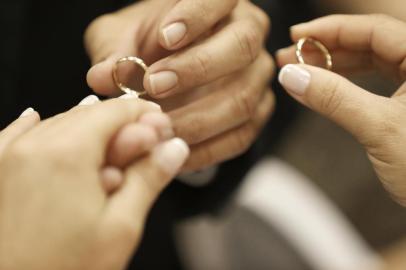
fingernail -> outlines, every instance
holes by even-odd
[[[119,97],[121,99],[134,99],[139,97],[138,93],[137,93],[134,91],[127,93]]]
[[[163,34],[165,41],[167,47],[170,48],[177,44],[178,43],[185,37],[187,30],[187,28],[185,24],[180,22],[175,23],[171,24],[163,29]]]
[[[161,111],[162,113],[162,109],[160,105],[154,102],[150,101],[146,102],[157,110]]]
[[[20,118],[26,117],[33,114],[35,111],[34,109],[30,107],[31,108],[27,108],[19,117]]]
[[[152,156],[160,167],[163,169],[169,174],[176,174],[182,166],[188,157],[190,152],[189,148],[185,141],[179,138],[174,138],[174,139],[167,141],[156,147],[153,151]]]
[[[139,119],[138,123],[139,123],[154,127],[158,134],[161,141],[167,140],[173,138],[175,134],[172,125],[170,118],[166,115],[161,113],[146,113]]]
[[[287,91],[289,91],[297,95],[303,95],[307,89],[310,83],[311,77],[310,73],[306,70],[296,65],[289,64],[282,68],[279,75],[279,81]]]
[[[176,73],[171,71],[163,71],[149,76],[149,80],[152,93],[152,94],[157,95],[164,93],[176,86],[178,82],[178,77]]]
[[[89,96],[83,99],[79,104],[79,106],[85,106],[92,105],[98,102],[99,100],[99,98],[97,96],[93,95],[89,95]]]

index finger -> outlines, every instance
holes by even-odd
[[[164,48],[172,50],[180,49],[193,42],[204,33],[211,30],[219,21],[231,13],[238,1],[236,0],[180,0],[163,20],[160,28],[159,39],[160,43]]]
[[[293,41],[297,42],[300,38],[307,37],[312,37],[317,39],[326,45],[331,50],[344,49],[354,51],[372,51],[380,58],[385,61],[394,64],[398,64],[404,61],[406,54],[406,24],[403,22],[385,15],[332,15],[292,27],[291,32]],[[403,64],[406,69],[406,63]]]

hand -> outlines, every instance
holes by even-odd
[[[329,118],[353,134],[365,148],[372,163],[380,179],[389,192],[402,204],[406,206],[406,138],[406,82],[406,27],[405,23],[383,15],[354,16],[335,15],[292,27],[292,35],[294,42],[300,38],[311,36],[321,41],[331,50],[336,71],[345,74],[374,69],[390,74],[399,81],[403,83],[391,98],[375,95],[359,87],[337,74],[318,68],[306,65],[288,65],[283,68],[280,75],[280,81],[289,93],[301,103]],[[277,56],[280,67],[294,62],[294,46],[280,51]],[[316,52],[310,52],[308,58],[312,61],[316,60]]]
[[[263,12],[248,1],[226,0],[222,1],[192,0],[173,1],[152,0],[138,3],[112,14],[105,15],[94,21],[86,32],[85,43],[94,66],[88,71],[88,85],[99,94],[114,95],[118,93],[111,76],[113,66],[116,60],[122,56],[137,55],[151,65],[144,77],[143,85],[151,97],[158,99],[164,110],[168,112],[172,119],[176,136],[183,138],[192,146],[191,156],[184,168],[185,171],[192,171],[213,165],[234,157],[245,151],[252,144],[274,108],[274,99],[269,87],[273,72],[273,61],[263,46],[269,27],[269,20]],[[131,73],[123,72],[125,77],[135,75]]]
[[[141,235],[147,212],[160,192],[176,174],[188,156],[188,149],[185,143],[178,138],[163,143],[153,149],[151,153],[132,161],[122,168],[121,172],[125,180],[121,188],[108,196],[99,183],[110,152],[123,128],[134,123],[147,114],[156,111],[156,107],[147,102],[133,99],[116,99],[105,102],[76,107],[70,111],[40,123],[38,114],[30,110],[0,134],[0,269],[62,269],[123,269],[137,244]]]

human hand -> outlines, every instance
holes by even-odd
[[[86,32],[85,43],[94,66],[88,72],[88,84],[99,94],[114,95],[118,92],[111,75],[116,60],[124,56],[135,55],[145,60],[147,64],[152,64],[143,78],[143,85],[151,97],[158,99],[164,110],[168,112],[172,119],[176,135],[186,140],[192,147],[191,156],[184,168],[185,171],[192,171],[213,165],[234,157],[243,152],[250,146],[265,123],[274,107],[274,98],[269,86],[273,71],[272,59],[263,46],[269,27],[269,20],[263,12],[248,1],[227,0],[223,1],[192,0],[172,1],[152,0],[138,3],[112,14],[102,16],[91,24]],[[126,70],[123,81],[130,81],[134,74]]]
[[[406,23],[383,15],[370,15],[356,16],[336,15],[318,19],[308,23],[297,25],[292,28],[292,37],[295,42],[303,37],[313,37],[324,43],[331,51],[336,72],[346,74],[373,69],[379,70],[391,76],[402,83],[399,89],[389,98],[373,94],[359,87],[337,74],[316,67],[305,65],[285,65],[295,62],[295,50],[294,46],[279,51],[277,59],[280,66],[284,66],[279,77],[280,81],[291,96],[301,103],[332,120],[354,135],[365,148],[378,176],[387,189],[399,203],[406,206],[406,138],[406,82]],[[308,55],[310,62],[317,61],[317,51],[310,51]]]
[[[108,196],[100,183],[103,169],[108,162],[108,155],[123,128],[136,122],[148,113],[156,111],[156,107],[147,102],[134,99],[116,99],[88,106],[79,106],[67,112],[40,123],[38,114],[30,110],[0,134],[0,268],[9,270],[18,269],[123,269],[137,244],[140,238],[148,210],[160,192],[176,174],[187,157],[189,149],[181,139],[173,139],[163,143],[153,149],[151,153],[134,160],[122,168],[122,174],[125,180],[121,188]]]

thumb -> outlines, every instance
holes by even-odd
[[[369,92],[355,85],[346,79],[335,73],[316,67],[305,65],[294,65],[290,64],[283,67],[279,75],[279,81],[291,96],[304,105],[330,119],[351,133],[362,143],[369,141],[371,137],[377,130],[385,120],[383,111],[389,99]]]
[[[128,55],[136,55],[136,47],[134,42],[128,42],[125,40],[127,36],[133,36],[131,35],[125,35],[124,28],[114,14],[108,14],[100,17],[93,21],[87,29],[84,38],[85,47],[92,64],[92,68],[88,71],[87,80],[89,87],[99,94],[109,96],[119,93],[112,76],[112,70],[117,60]]]
[[[94,269],[124,269],[126,263],[133,253],[142,237],[143,229],[149,211],[160,193],[164,189],[180,170],[189,155],[189,148],[183,140],[175,138],[158,146],[147,156],[135,162],[126,169],[125,176],[125,183],[119,190],[110,197],[105,209],[104,215],[101,222],[99,244],[96,246],[103,250],[101,259],[96,262],[104,267]]]

